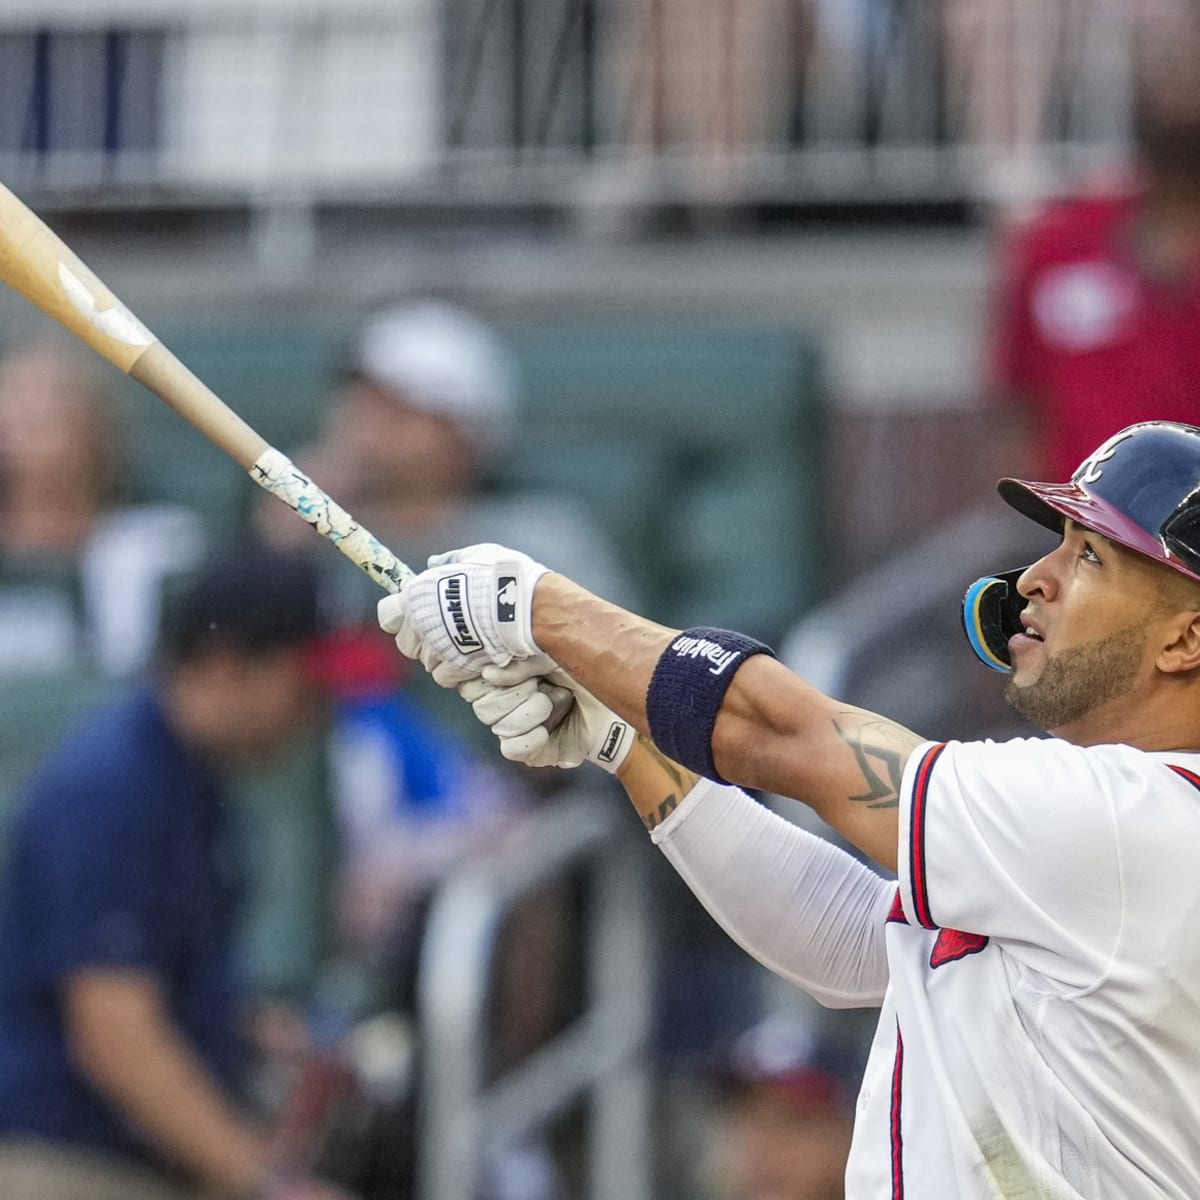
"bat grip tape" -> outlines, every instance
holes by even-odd
[[[728,782],[718,773],[713,760],[711,742],[717,716],[735,673],[748,658],[761,653],[776,657],[769,646],[745,635],[720,628],[695,627],[678,634],[663,652],[656,665],[646,695],[647,720],[653,742],[667,756],[707,778],[723,784]]]

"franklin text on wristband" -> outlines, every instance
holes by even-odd
[[[664,754],[692,770],[719,783],[727,782],[717,772],[712,758],[711,740],[718,712],[735,673],[746,659],[757,654],[775,655],[769,646],[742,634],[718,628],[700,627],[686,630],[674,638],[657,661],[646,695],[647,719],[653,741]]]

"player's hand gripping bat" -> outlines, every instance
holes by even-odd
[[[246,469],[257,484],[283,501],[384,588],[394,593],[411,571],[278,450],[274,448],[177,359],[37,215],[4,186],[0,184],[0,279],[161,399]]]

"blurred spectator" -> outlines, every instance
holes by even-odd
[[[310,663],[320,630],[315,580],[308,561],[253,548],[207,564],[167,610],[158,668],[152,680],[87,719],[59,744],[31,781],[11,835],[9,860],[0,884],[0,1175],[6,1200],[155,1200],[208,1194],[327,1200],[340,1192],[302,1176],[285,1178],[271,1137],[242,1114],[248,1054],[239,1027],[246,1016],[236,963],[236,926],[243,876],[228,807],[228,773],[275,754],[314,718],[319,692]]]
[[[143,666],[151,650],[157,625],[160,590],[164,577],[194,562],[202,549],[199,520],[175,506],[130,506],[125,503],[122,435],[116,407],[74,355],[55,346],[38,344],[15,348],[0,363],[0,675],[85,668],[107,675],[128,675]]]
[[[712,1163],[713,1200],[843,1200],[846,1162],[852,1133],[854,1084],[833,1041],[818,1037],[812,1028],[793,1016],[781,1012],[767,1018],[739,1038],[719,1066],[715,1077],[721,1099]]]
[[[384,964],[402,984],[406,1006],[410,1001],[423,913],[433,887],[458,863],[497,841],[529,801],[512,775],[485,763],[398,688],[394,653],[385,673],[350,672],[344,663],[326,668],[335,693],[328,771],[336,803],[342,846],[338,910],[339,950],[351,959]],[[350,640],[343,634],[333,640],[344,647]]]
[[[518,543],[551,567],[567,573],[600,594],[628,604],[635,600],[628,578],[602,531],[579,503],[564,495],[555,503],[497,488],[493,480],[519,424],[519,378],[513,354],[496,333],[472,313],[442,302],[418,301],[385,309],[367,320],[348,350],[329,401],[323,433],[317,443],[296,453],[295,461],[406,563],[422,569],[429,555],[450,546],[489,541]],[[334,612],[340,621],[375,629],[374,608],[381,594],[374,583],[320,546],[307,527],[279,503],[265,499],[258,512],[261,530],[275,543],[322,553]],[[470,714],[453,693],[430,683],[422,671],[404,681],[409,694],[448,728],[492,754]]]
[[[996,390],[1019,403],[1030,445],[1028,471],[1034,478],[1068,478],[1100,439],[1136,421],[1156,418],[1195,422],[1200,418],[1200,78],[1193,56],[1178,71],[1156,61],[1142,84],[1138,114],[1138,165],[1134,175],[1055,201],[1005,245],[992,331]]]
[[[451,871],[516,831],[547,779],[494,760],[483,729],[453,691],[436,687],[422,671],[407,673],[374,620],[379,587],[321,544],[287,508],[268,498],[258,512],[260,527],[271,540],[318,556],[341,650],[330,666],[335,695],[329,742],[329,779],[342,842],[337,901],[337,960],[326,975],[353,979],[364,1009],[412,1018],[424,918],[434,890]],[[401,559],[417,567],[446,546],[514,538],[595,589],[630,600],[629,582],[604,537],[582,507],[566,496],[555,504],[502,490],[493,483],[519,420],[519,376],[509,347],[476,316],[444,302],[420,301],[387,308],[366,321],[339,367],[320,439],[294,459]],[[491,1068],[505,1071],[545,1039],[555,1019],[568,919],[558,898],[540,894],[516,909],[499,955]],[[512,1195],[537,1200],[554,1187],[554,1170],[540,1147],[498,1147],[492,1165],[496,1195],[507,1194],[513,1161],[520,1156],[530,1186]],[[412,1132],[397,1121],[391,1138],[398,1143]]]
[[[555,570],[577,570],[584,584],[606,595],[628,596],[630,585],[613,551],[579,504],[566,496],[553,507],[490,486],[519,425],[519,378],[513,354],[495,332],[474,315],[443,302],[420,301],[383,310],[366,321],[347,354],[328,404],[323,434],[317,444],[297,453],[296,460],[404,561],[422,567],[428,555],[447,546],[518,537]],[[311,534],[279,505],[264,505],[262,513],[274,538],[311,545]],[[371,619],[378,590],[362,576],[359,595],[370,601],[351,610],[356,619],[368,608]],[[359,583],[357,573],[339,571],[339,579]]]
[[[1095,3],[1082,6],[1062,0],[1040,0],[1036,3],[996,4],[981,0],[927,0],[930,8],[941,5],[949,92],[961,98],[966,108],[966,137],[974,156],[981,191],[1004,208],[1021,205],[1044,193],[1052,169],[1043,157],[1053,93],[1069,65],[1063,46],[1080,44],[1084,30],[1075,24],[1085,7],[1092,22],[1100,19]],[[1115,77],[1107,83],[1114,88],[1120,81]]]
[[[812,43],[812,0],[721,0],[698,6],[682,0],[633,0],[622,7],[613,32],[626,41],[617,66],[627,74],[617,93],[633,97],[631,139],[650,146],[714,158],[785,144]]]
[[[508,839],[529,835],[521,820],[537,801],[524,776],[486,763],[397,684],[393,651],[386,672],[374,670],[374,656],[361,650],[379,630],[361,634],[343,631],[332,636],[321,674],[334,685],[328,755],[328,780],[339,833],[333,954],[317,974],[317,992],[331,995],[334,1021],[344,1028],[368,1026],[384,1018],[421,1053],[417,1006],[420,961],[429,908],[438,886],[457,869],[482,855],[502,853]],[[513,908],[498,939],[491,997],[487,1070],[500,1075],[528,1057],[552,1032],[567,984],[562,965],[572,957],[567,943],[569,920],[563,898],[544,888]],[[558,1171],[547,1147],[535,1139],[491,1147],[480,1200],[548,1200],[557,1195]],[[369,1148],[370,1172],[388,1174],[383,1194],[391,1200],[414,1195],[413,1165],[419,1154],[412,1077],[396,1081],[385,1115],[384,1144],[376,1137]]]

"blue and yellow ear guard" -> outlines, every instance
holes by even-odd
[[[962,617],[965,634],[973,650],[985,665],[1000,672],[1010,673],[1012,666],[1007,644],[1010,637],[1021,631],[1020,615],[1028,601],[1017,592],[1016,581],[1026,568],[1020,568],[997,575],[980,578],[968,588],[963,599]]]

